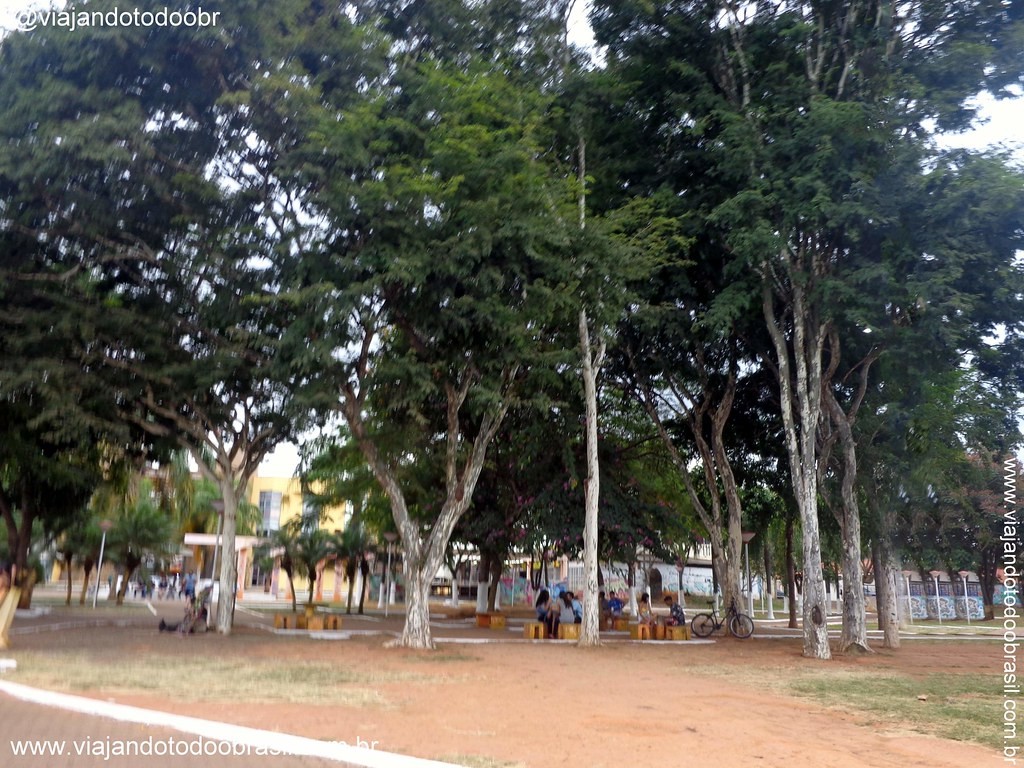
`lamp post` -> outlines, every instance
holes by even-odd
[[[939,582],[938,578],[942,571],[933,570],[929,572],[933,579],[935,594],[936,613],[939,624],[942,625],[941,604],[939,596]]]
[[[214,555],[211,572],[212,585],[217,585],[219,582],[217,571],[218,559],[221,547],[221,540],[224,518],[224,512],[225,506],[222,499],[217,499],[210,502],[213,509],[218,515],[218,522],[217,535],[215,541]],[[207,611],[207,628],[209,629],[212,619],[212,611]],[[220,592],[218,589],[217,598],[218,611],[219,613]],[[215,587],[211,586],[211,596]]]
[[[749,542],[757,535],[753,532],[742,532],[742,539],[744,546],[747,576],[748,612],[749,616],[753,619],[754,609],[752,589],[752,580],[749,559]]]
[[[969,572],[965,570],[962,570],[958,572],[962,580],[964,599],[965,615],[969,626],[971,622],[970,613],[970,605],[968,595],[968,588],[967,577]]]
[[[682,558],[678,558],[676,562],[676,566],[678,578],[678,582],[677,587],[678,587],[677,602],[685,609],[685,604],[683,594],[683,578],[686,561]]]
[[[96,582],[96,586],[94,592],[93,608],[95,609],[97,606],[98,595],[100,586],[103,561],[105,546],[105,540],[107,532],[113,527],[113,523],[109,520],[104,520],[100,522],[100,527],[102,532],[101,541],[101,547],[98,560]]]
[[[391,593],[393,585],[393,581],[391,573],[391,564],[392,544],[397,540],[397,534],[390,532],[385,532],[384,537],[387,542],[387,569],[385,573],[386,590],[385,595],[385,617],[387,618],[389,614],[389,605],[391,601]]]
[[[909,623],[913,626],[913,603],[911,591],[911,577],[909,573],[903,572],[904,581],[907,595],[907,615]]]

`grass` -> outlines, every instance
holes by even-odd
[[[889,668],[854,670],[822,666],[810,671],[785,667],[711,665],[691,668],[692,671],[778,694],[810,699],[827,707],[864,717],[872,726],[909,730],[959,741],[966,741],[1001,749],[1003,745],[1001,677],[950,672],[920,676],[903,673]]]
[[[384,707],[390,704],[376,688],[382,684],[415,682],[436,684],[435,678],[402,672],[389,672],[371,669],[353,669],[323,662],[295,661],[283,664],[279,660],[242,657],[228,660],[195,656],[187,658],[142,653],[136,658],[114,659],[93,653],[66,651],[58,654],[25,652],[19,654],[17,670],[9,676],[18,682],[54,690],[143,695],[154,694],[182,701],[241,700],[258,703],[276,702],[334,704],[358,707]]]
[[[913,677],[888,671],[852,672],[848,670],[801,675],[789,683],[789,691],[832,707],[864,714],[874,723],[896,728],[909,727],[920,732],[960,741],[971,741],[995,748],[1003,746],[1002,721],[1002,693],[996,678],[962,674],[934,674],[923,677]]]

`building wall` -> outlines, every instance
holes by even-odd
[[[256,476],[250,483],[249,502],[265,513],[259,526],[261,534],[280,527],[292,520],[301,517],[303,510],[303,497],[300,480],[296,477]],[[344,599],[347,593],[347,585],[343,581],[343,574],[335,574],[334,563],[326,563],[324,570],[324,576],[322,585],[322,600]],[[326,532],[338,533],[343,530],[351,514],[350,505],[328,508],[328,517],[320,522],[320,528]],[[288,580],[284,573],[273,573],[270,580],[272,590],[283,599],[289,597]],[[294,586],[300,603],[308,597],[308,583],[306,579],[296,577]],[[274,497],[269,494],[279,495]]]

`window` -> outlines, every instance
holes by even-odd
[[[262,520],[262,529],[264,534],[278,530],[280,526],[280,520],[282,497],[282,493],[274,491],[261,491],[259,495],[259,504]]]

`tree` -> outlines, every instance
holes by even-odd
[[[550,207],[572,203],[562,182],[543,165],[542,98],[476,61],[457,67],[425,57],[418,61],[396,60],[389,80],[373,84],[373,99],[352,107],[352,91],[334,92],[324,73],[308,73],[324,106],[319,132],[302,137],[301,153],[325,154],[348,172],[304,178],[304,209],[326,228],[303,241],[287,284],[291,306],[302,309],[285,334],[306,376],[304,385],[312,400],[341,414],[385,493],[402,540],[407,613],[400,645],[431,647],[428,613],[429,586],[440,566],[454,526],[468,508],[490,444],[510,406],[520,371],[529,363],[551,312],[552,293],[565,282],[564,235],[550,225]],[[435,460],[442,482],[426,531],[406,500],[412,463]],[[352,146],[372,146],[373,154],[352,156]]]
[[[261,207],[276,191],[249,186],[239,149],[252,134],[245,124],[246,108],[226,97],[225,91],[244,79],[261,26],[239,24],[231,41],[217,29],[131,28],[79,30],[82,35],[49,28],[30,35],[12,35],[4,41],[3,155],[0,159],[0,198],[8,220],[3,251],[18,257],[18,277],[37,291],[64,297],[77,346],[74,359],[88,371],[87,382],[101,382],[119,410],[117,418],[189,450],[207,479],[217,484],[225,504],[223,546],[233,552],[237,507],[260,460],[291,430],[284,412],[289,389],[268,376],[275,322],[259,299],[271,289],[265,264],[267,233],[259,223]],[[235,595],[234,559],[225,557],[220,573],[221,595]],[[231,632],[232,600],[218,604],[218,631]],[[253,10],[243,2],[234,8],[243,15]],[[96,0],[96,11],[112,5],[105,0]]]
[[[165,556],[170,548],[172,532],[171,520],[153,503],[148,483],[143,483],[135,489],[134,497],[125,498],[122,507],[114,520],[108,539],[108,543],[111,560],[121,565],[121,582],[116,593],[116,604],[122,606],[129,582],[146,555]]]
[[[803,4],[781,3],[741,6],[717,1],[620,7],[597,3],[597,39],[610,45],[613,61],[674,61],[683,76],[664,86],[657,108],[644,111],[650,125],[667,137],[668,157],[681,168],[702,170],[715,181],[708,193],[694,192],[694,211],[705,217],[707,236],[719,239],[732,255],[731,274],[755,274],[760,281],[761,307],[774,352],[766,359],[777,368],[787,451],[803,536],[805,655],[828,658],[818,516],[819,482],[825,464],[819,451],[819,427],[827,417],[837,431],[849,427],[857,390],[833,379],[840,359],[847,370],[868,371],[871,357],[847,357],[858,345],[850,342],[878,316],[899,303],[862,290],[880,272],[898,276],[907,259],[928,260],[928,232],[899,205],[905,189],[917,187],[929,148],[921,123],[933,118],[942,129],[964,124],[971,114],[963,104],[981,86],[1001,87],[1012,80],[999,42],[1020,24],[1019,13],[997,3],[983,3],[950,15],[925,2],[894,11],[882,3]],[[860,546],[849,480],[844,507],[847,561]],[[847,469],[854,470],[854,443],[846,438],[842,448]],[[864,611],[853,605],[844,615],[860,617]],[[853,396],[837,410],[830,400]],[[951,54],[970,48],[970,60]]]

